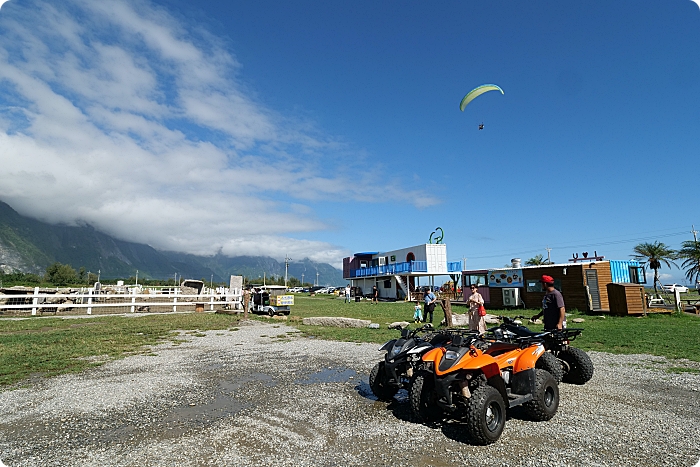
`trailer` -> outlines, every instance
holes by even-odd
[[[282,286],[275,286],[270,285],[266,286],[258,286],[253,288],[252,297],[251,312],[258,314],[266,314],[270,316],[279,315],[289,315],[294,304],[294,295],[286,294],[286,287]]]

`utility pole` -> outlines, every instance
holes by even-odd
[[[97,281],[99,284],[100,280],[100,274],[101,272],[98,268],[98,279]]]
[[[547,246],[546,250],[548,255],[547,256],[547,264],[551,264],[551,260],[550,253],[552,249]]]
[[[212,273],[210,280],[210,289],[213,289],[213,275]]]
[[[288,275],[288,268],[289,262],[292,260],[286,254],[285,256],[285,277],[284,282],[285,288],[287,287]]]
[[[314,285],[318,286],[319,284],[319,283],[318,279],[319,275],[318,271],[316,271],[316,284]]]
[[[301,285],[303,288],[304,284],[304,274],[302,271],[301,278]]]
[[[700,290],[700,258],[698,258],[698,274],[696,277],[696,288],[699,292]],[[697,250],[698,248],[697,232],[695,229],[693,224],[692,227],[692,231],[694,238],[695,246]]]
[[[135,285],[138,286],[138,270],[136,270]]]
[[[468,258],[463,256],[462,258],[463,266],[463,270],[467,271],[466,270],[466,263]]]

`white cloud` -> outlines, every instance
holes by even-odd
[[[52,222],[85,223],[126,240],[148,243],[158,248],[201,254],[265,254],[280,258],[288,254],[336,263],[345,251],[327,243],[292,239],[287,235],[328,229],[327,224],[314,213],[313,201],[373,201],[368,188],[381,182],[383,201],[412,199],[419,208],[438,201],[418,190],[409,193],[373,174],[357,180],[349,161],[363,156],[318,131],[312,123],[283,117],[260,102],[239,78],[239,64],[222,43],[197,26],[180,23],[166,11],[146,2],[71,0],[56,5],[38,1],[18,2],[11,11],[3,8],[0,35],[0,146],[0,198],[22,213]]]

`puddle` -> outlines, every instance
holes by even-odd
[[[294,381],[298,384],[308,384],[331,383],[338,383],[347,382],[358,374],[356,371],[348,368],[329,368],[309,375],[306,379],[301,379]]]
[[[371,401],[378,401],[378,398],[374,394],[371,389],[369,383],[365,381],[361,381],[358,385],[355,386],[355,390],[357,391],[359,395]]]
[[[254,373],[239,377],[234,381],[224,381],[219,383],[222,389],[229,392],[232,392],[251,382],[261,381],[265,387],[273,387],[277,385],[277,381],[272,376],[261,373]]]

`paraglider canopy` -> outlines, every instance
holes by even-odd
[[[487,92],[492,91],[499,91],[504,95],[504,91],[498,86],[494,84],[486,84],[477,87],[465,95],[460,104],[460,110],[463,111],[468,104],[477,97]]]

